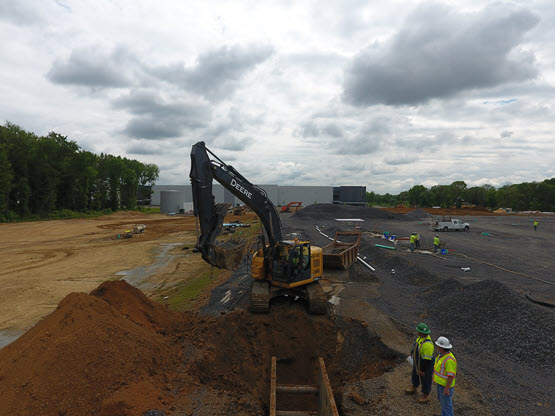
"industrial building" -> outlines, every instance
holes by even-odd
[[[338,187],[328,186],[283,186],[271,184],[257,186],[264,189],[272,203],[277,206],[286,205],[290,202],[301,201],[304,206],[319,203],[335,203],[357,205],[364,205],[366,198],[366,186],[342,186]],[[153,185],[150,204],[154,206],[160,206],[163,213],[172,212],[179,212],[182,208],[186,211],[192,209],[192,196],[191,185]],[[243,204],[240,200],[220,184],[213,183],[213,194],[217,203]]]

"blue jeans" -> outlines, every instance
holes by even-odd
[[[439,246],[435,244],[434,245],[434,253],[436,253],[438,248],[439,248]]]
[[[449,388],[449,396],[443,395],[444,387],[438,384],[437,387],[437,391],[438,399],[441,405],[441,416],[454,416],[453,409],[452,398],[454,394],[454,387]]]
[[[414,252],[414,243],[410,243],[410,248],[411,252]]]

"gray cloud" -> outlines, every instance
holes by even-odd
[[[500,137],[503,138],[510,138],[513,134],[513,132],[511,131],[503,131],[502,133],[501,131]]]
[[[188,102],[181,100],[169,101],[158,94],[149,91],[133,92],[127,96],[121,97],[113,102],[114,108],[125,109],[135,115],[128,123],[123,131],[127,136],[146,139],[159,139],[180,136],[185,129],[197,129],[205,126],[210,118],[210,108],[198,102]]]
[[[0,3],[0,20],[4,20],[12,23],[16,25],[25,26],[41,23],[43,20],[41,9],[38,4],[31,4],[27,1],[15,0],[2,0]]]
[[[82,86],[95,88],[102,87],[125,87],[131,85],[131,81],[130,76],[125,72],[129,64],[130,56],[123,48],[117,48],[112,53],[106,54],[98,49],[78,49],[73,51],[67,60],[56,60],[49,72],[45,75],[52,83]]]
[[[184,89],[201,95],[208,99],[216,101],[231,95],[243,77],[257,65],[269,58],[274,50],[268,46],[253,46],[249,48],[237,46],[225,46],[205,53],[199,56],[195,65],[187,68],[182,64],[176,64],[152,68],[151,73],[164,81],[170,82]]]
[[[489,87],[512,82],[519,82],[533,78],[537,75],[533,54],[517,48],[523,41],[524,34],[538,23],[538,17],[527,10],[510,8],[498,5],[488,7],[478,13],[459,14],[445,5],[431,4],[418,9],[409,17],[404,26],[389,43],[376,43],[355,56],[345,73],[343,99],[349,103],[360,107],[382,103],[388,105],[414,105],[436,98],[446,97],[468,89]]]
[[[158,144],[151,141],[137,140],[128,145],[126,149],[127,153],[131,154],[142,155],[158,155],[164,153],[164,149]]]

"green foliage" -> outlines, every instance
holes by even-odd
[[[428,207],[437,206],[444,208],[455,206],[460,207],[463,201],[479,206],[487,207],[494,209],[501,207],[508,207],[518,211],[534,210],[550,212],[555,212],[555,177],[539,182],[523,183],[503,186],[497,190],[493,186],[488,184],[478,187],[467,188],[465,181],[456,181],[449,185],[438,185],[428,189],[422,185],[413,186],[409,191],[402,192],[398,195],[380,195],[373,192],[367,192],[367,202],[374,205],[393,206],[403,203],[407,201],[412,206]]]
[[[137,191],[139,184],[153,184],[159,174],[158,166],[151,164],[144,164],[135,160],[103,154],[99,156],[81,149],[76,143],[53,131],[44,137],[39,137],[9,122],[0,127],[0,221],[14,221],[14,215],[20,219],[41,218],[74,218],[89,212],[102,212],[106,210],[133,209],[137,206]]]

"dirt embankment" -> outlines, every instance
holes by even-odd
[[[59,304],[58,308],[21,337],[0,351],[0,408],[11,415],[52,414],[142,415],[149,410],[162,410],[167,414],[191,414],[260,415],[267,411],[271,356],[278,357],[280,383],[315,384],[315,364],[318,357],[324,357],[335,388],[340,391],[340,382],[377,376],[389,370],[404,357],[389,349],[359,321],[337,317],[316,317],[307,315],[305,310],[288,305],[276,306],[270,315],[254,315],[240,310],[216,317],[177,313],[149,300],[143,293],[123,281],[106,282],[89,294],[71,293]],[[282,398],[282,409],[294,405],[286,398]]]

